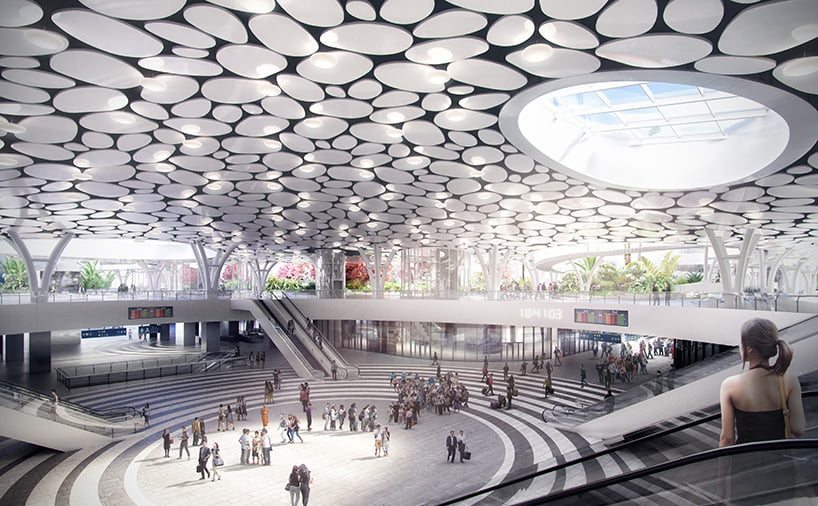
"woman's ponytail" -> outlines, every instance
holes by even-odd
[[[772,370],[779,375],[783,375],[789,367],[793,357],[793,353],[789,344],[785,340],[778,339],[776,343],[778,350],[777,358]]]

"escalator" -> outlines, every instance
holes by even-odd
[[[338,371],[338,379],[342,380],[358,377],[358,368],[347,361],[328,340],[326,340],[321,332],[311,321],[284,292],[275,292],[272,299],[265,299],[264,302],[270,310],[286,328],[287,322],[292,322],[293,328],[293,340],[298,343],[309,352],[314,359],[319,362],[326,374],[331,376],[332,365],[334,360]]]
[[[54,404],[49,395],[17,385],[0,381],[0,436],[60,451],[68,451],[110,443],[113,438],[124,437],[144,428],[144,421],[139,410],[133,407],[124,407],[95,410],[73,403],[61,400]]]
[[[324,367],[307,349],[295,340],[291,339],[283,329],[286,328],[286,320],[282,320],[280,316],[261,300],[253,299],[238,299],[231,302],[235,309],[249,311],[258,322],[269,338],[299,377],[306,378],[322,378],[325,374]]]
[[[620,504],[764,504],[768,501],[788,499],[786,504],[798,504],[802,498],[809,504],[818,504],[818,427],[818,391],[812,390],[802,394],[808,424],[803,438],[717,448],[720,428],[720,414],[716,405],[707,409],[710,413],[698,413],[650,433],[628,437],[612,447],[598,446],[583,450],[582,454],[558,456],[557,462],[529,472],[522,472],[500,484],[445,501],[440,504]],[[754,488],[761,481],[761,488]]]

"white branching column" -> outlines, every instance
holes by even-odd
[[[148,282],[148,291],[151,292],[160,290],[161,286],[161,278],[164,271],[170,264],[165,261],[151,262],[143,260],[137,261],[137,263],[146,275]]]
[[[377,244],[373,247],[373,253],[371,259],[362,249],[358,248],[358,252],[362,259],[369,274],[371,287],[373,292],[373,298],[380,299],[384,298],[384,289],[388,270],[398,250],[393,248],[389,253],[385,263],[383,261],[383,250],[381,246]]]
[[[345,253],[341,250],[327,249],[319,249],[313,256],[313,261],[315,268],[316,290],[319,298],[344,298],[344,293],[346,278],[346,273],[345,269],[346,259]]]
[[[255,295],[260,297],[266,287],[266,282],[269,275],[276,262],[273,260],[268,258],[263,261],[257,257],[252,260],[250,264],[253,278],[253,286]]]
[[[725,300],[731,299],[735,305],[739,296],[743,292],[746,273],[750,258],[758,243],[760,236],[758,229],[752,228],[746,229],[744,235],[738,255],[728,255],[723,239],[712,229],[706,226],[705,231],[717,258]],[[731,264],[732,260],[736,261],[734,270]]]
[[[15,231],[10,231],[6,233],[6,239],[20,256],[25,264],[29,283],[30,298],[33,303],[47,302],[50,283],[51,278],[60,257],[70,241],[73,237],[72,233],[66,233],[59,241],[50,254],[47,260],[41,276],[38,275],[38,271],[33,258],[24,242]]]
[[[219,251],[212,259],[208,259],[204,246],[198,241],[193,241],[191,245],[199,267],[200,277],[200,281],[208,299],[217,298],[220,277],[222,269],[226,261],[238,244],[232,243],[225,249]]]
[[[489,252],[485,253],[477,249],[473,251],[480,264],[486,280],[486,288],[489,300],[495,300],[498,298],[498,294],[502,277],[502,273],[511,258],[512,252],[509,248],[501,256],[498,246],[495,244]]]

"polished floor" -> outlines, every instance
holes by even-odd
[[[390,372],[429,375],[434,369],[430,362],[386,355],[347,351],[348,358],[362,368],[357,381],[311,381],[315,415],[311,431],[301,430],[305,443],[274,443],[271,466],[240,465],[238,438],[243,427],[259,430],[263,385],[275,367],[283,368],[284,384],[269,412],[273,425],[281,414],[295,413],[306,424],[298,400],[298,379],[270,347],[265,369],[249,369],[203,376],[184,376],[85,389],[60,390],[64,398],[93,407],[152,404],[151,426],[101,448],[87,448],[64,454],[5,441],[0,470],[0,504],[60,505],[133,504],[286,504],[290,497],[283,487],[292,465],[305,463],[314,473],[310,504],[433,504],[553,463],[597,443],[542,421],[542,410],[558,405],[601,401],[605,391],[597,385],[579,388],[579,361],[586,361],[591,381],[595,380],[590,353],[569,357],[555,372],[556,396],[542,399],[542,375],[517,376],[521,394],[510,411],[489,410],[488,399],[480,394],[480,363],[443,362],[443,371],[454,370],[473,395],[468,409],[441,416],[424,411],[418,425],[409,431],[392,424],[389,457],[375,457],[372,433],[324,430],[319,411],[325,402],[348,405],[376,404],[380,415],[379,422],[389,426],[386,407],[396,397],[387,383]],[[69,334],[55,337],[54,367],[200,351],[198,346],[164,345],[114,338],[78,341]],[[197,416],[206,420],[210,442],[219,442],[226,463],[220,481],[199,480],[195,470],[195,447],[190,460],[180,458],[177,443],[166,459],[161,444],[161,429],[168,428],[175,436]],[[583,482],[583,473],[555,473],[546,485],[540,479],[535,490],[519,489],[511,496],[498,492],[491,499],[499,504]],[[249,420],[236,424],[236,431],[216,432],[217,405],[233,403],[237,394],[247,397]],[[473,458],[468,463],[446,463],[445,437],[450,430],[464,430]],[[53,378],[25,376],[28,383],[40,389]],[[669,368],[669,360],[657,357],[650,365],[650,371]],[[266,343],[243,345],[243,353],[267,347]],[[644,375],[626,387],[637,388],[650,380]],[[490,364],[496,378],[502,379],[501,364]],[[20,372],[5,367],[4,374],[12,379]],[[621,472],[621,465],[611,465],[610,474]]]

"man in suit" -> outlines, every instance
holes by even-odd
[[[447,462],[454,463],[456,452],[458,445],[458,440],[456,436],[454,431],[451,431],[449,435],[446,440],[447,456]]]
[[[208,461],[211,455],[211,451],[208,447],[206,439],[204,439],[201,444],[201,447],[199,448],[198,463],[199,470],[201,474],[200,480],[205,480],[205,473],[207,473],[207,477],[210,478],[210,473],[207,467]]]

